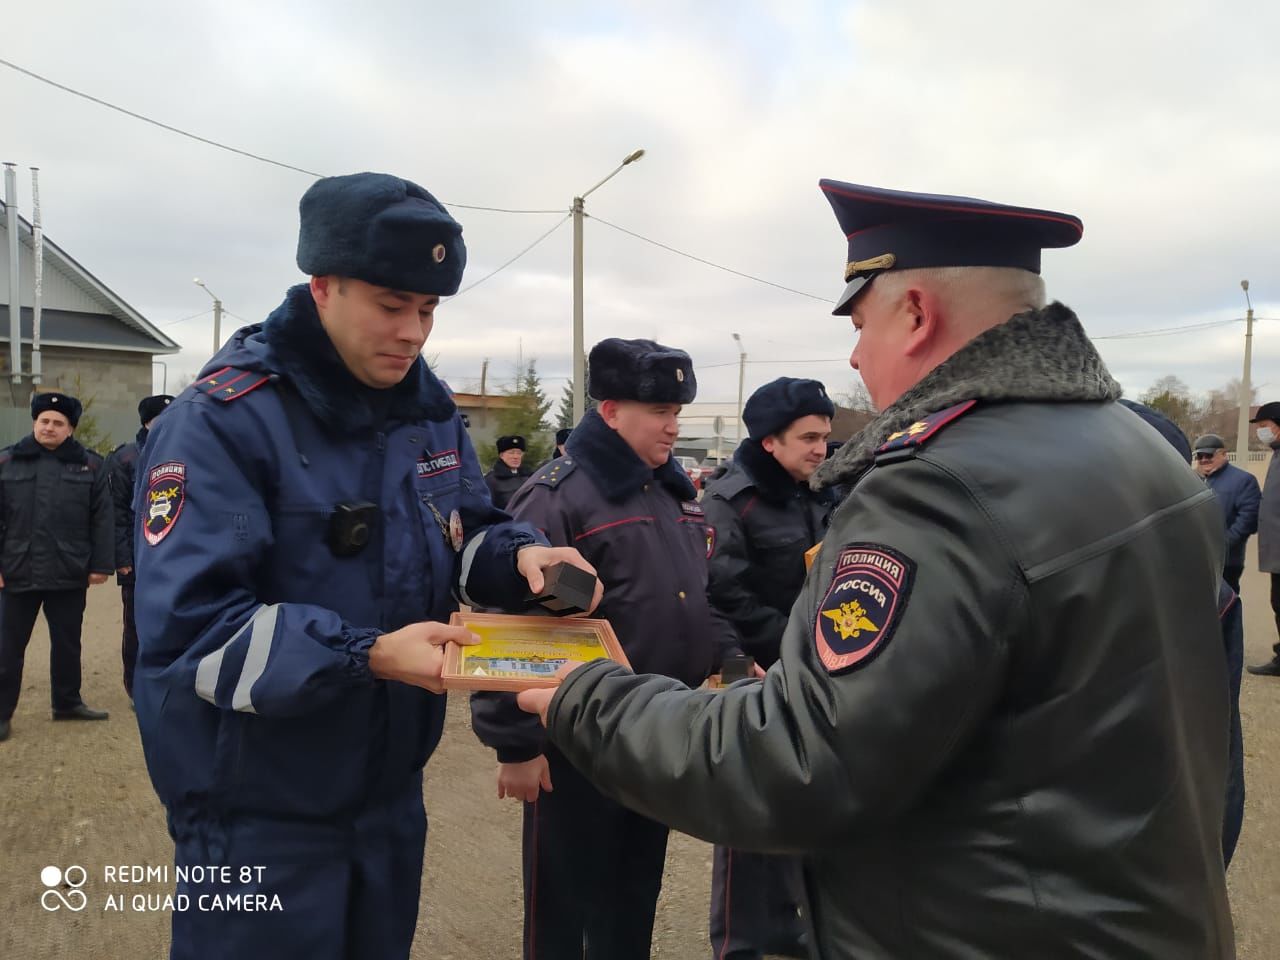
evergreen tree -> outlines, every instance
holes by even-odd
[[[569,379],[564,387],[557,411],[555,425],[557,429],[576,427],[573,418],[573,380]],[[584,411],[596,410],[597,401],[589,396],[584,396]]]
[[[518,370],[514,387],[507,395],[520,401],[500,411],[496,419],[496,435],[522,435],[526,440],[525,463],[532,468],[549,458],[554,438],[548,435],[545,420],[552,404],[544,395],[536,369],[536,361],[531,360],[523,370]],[[497,449],[491,444],[485,449],[478,451],[482,465],[487,471],[497,459]]]
[[[72,394],[82,402],[82,413],[74,432],[74,438],[85,447],[96,452],[105,457],[112,451],[114,445],[110,436],[101,430],[92,409],[97,395],[86,395],[80,375],[74,377]]]

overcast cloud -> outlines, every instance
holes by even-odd
[[[845,249],[816,180],[824,177],[1072,211],[1085,221],[1081,245],[1044,254],[1049,292],[1075,308],[1094,337],[1244,317],[1240,280],[1248,277],[1258,317],[1279,318],[1280,72],[1274,53],[1280,8],[1272,3],[1026,2],[903,0],[856,3],[500,3],[448,5],[369,0],[356,16],[352,3],[10,3],[0,34],[0,57],[167,123],[323,174],[379,169],[415,179],[447,202],[562,210],[638,146],[648,153],[587,200],[589,214],[700,256],[827,299],[839,292]],[[296,205],[310,178],[177,137],[0,68],[0,159],[39,166],[46,233],[186,349],[168,360],[170,380],[200,367],[212,347],[211,317],[171,323],[210,306],[191,278],[200,276],[236,316],[258,322],[295,281]],[[851,385],[851,330],[819,301],[728,275],[655,248],[590,220],[586,224],[586,342],[613,335],[654,337],[687,348],[700,366],[700,400],[732,400],[737,386],[735,330],[753,361],[823,360],[820,364],[751,363],[747,390],[783,373],[819,376],[837,393]],[[485,357],[498,381],[511,375],[518,350],[536,359],[553,395],[570,370],[571,230],[567,223],[528,256],[442,309],[427,350],[456,389],[476,380]],[[1112,371],[1133,395],[1167,372],[1205,390],[1240,374],[1243,323],[1175,336],[1099,342]],[[558,221],[556,217],[455,210],[469,245],[468,285],[490,272]],[[1254,341],[1254,378],[1280,396],[1280,318],[1260,321]],[[23,173],[20,208],[30,215],[29,180]]]

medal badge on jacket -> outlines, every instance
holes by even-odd
[[[146,513],[143,519],[143,530],[146,541],[152,546],[159,544],[171,531],[180,514],[185,501],[185,464],[178,462],[167,462],[152,469],[148,475],[148,483],[144,505]]]
[[[455,552],[461,551],[464,540],[464,529],[459,511],[455,509],[451,513],[447,521],[429,497],[423,497],[437,523],[446,542],[450,544]]]

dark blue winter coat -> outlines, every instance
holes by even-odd
[[[298,286],[264,324],[245,327],[211,362],[205,375],[170,406],[148,436],[136,486],[137,622],[140,642],[135,701],[148,767],[173,823],[241,817],[340,824],[410,789],[440,737],[446,698],[370,674],[368,651],[380,634],[420,620],[447,620],[461,598],[495,608],[518,608],[527,588],[514,567],[516,549],[546,539],[493,507],[467,434],[449,394],[421,360],[390,391],[371,391],[349,375],[324,332],[306,286]],[[354,556],[336,556],[326,540],[337,503],[377,505],[366,546]]]
[[[1228,463],[1206,478],[1206,483],[1214,490],[1223,511],[1227,545],[1226,566],[1243,566],[1245,562],[1245,549],[1248,538],[1257,532],[1261,497],[1261,490],[1255,477],[1247,471]]]

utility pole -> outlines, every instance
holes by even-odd
[[[222,313],[222,302],[207,286],[200,278],[194,278],[193,282],[202,288],[210,295],[213,300],[214,327],[213,328],[213,354],[217,353],[221,346],[221,336],[220,332]]]
[[[571,209],[573,220],[573,377],[572,413],[574,425],[580,422],[585,412],[585,396],[586,380],[583,323],[583,222],[585,214],[584,199],[614,176],[627,165],[641,158],[646,152],[642,149],[638,149],[627,156],[618,167],[593,187],[574,198]]]
[[[572,408],[573,426],[581,422],[585,411],[585,364],[583,298],[583,233],[584,201],[582,197],[574,197],[572,206],[573,222],[573,321],[572,344],[573,353]]]
[[[1246,297],[1247,309],[1244,359],[1239,402],[1238,429],[1236,457],[1236,465],[1243,469],[1247,469],[1249,442],[1249,410],[1252,398],[1251,379],[1251,364],[1252,330],[1254,315],[1248,292],[1249,288],[1249,280],[1242,280],[1241,285]]]
[[[738,345],[740,355],[737,412],[737,421],[736,442],[739,446],[742,441],[743,403],[746,355],[739,333],[732,333],[733,338]]]

